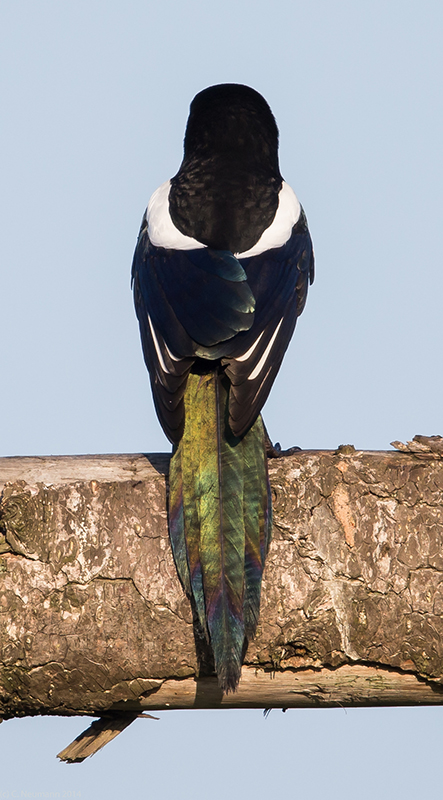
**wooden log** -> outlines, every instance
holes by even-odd
[[[5,718],[34,714],[132,714],[167,708],[282,707],[357,705],[442,704],[443,696],[443,461],[439,452],[357,452],[350,446],[334,451],[302,452],[269,462],[274,501],[274,535],[265,572],[259,628],[255,640],[249,645],[238,693],[221,696],[214,676],[199,676],[190,605],[177,578],[168,540],[166,506],[168,456],[124,455],[0,459],[0,633],[0,714]]]
[[[87,758],[93,755],[111,741],[131,724],[140,715],[134,714],[122,714],[117,717],[102,717],[91,724],[89,728],[84,731],[71,743],[56,755],[60,760],[69,763],[80,763]]]

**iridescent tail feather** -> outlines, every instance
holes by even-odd
[[[185,425],[183,437],[173,455],[170,467],[169,526],[171,543],[178,572],[185,590],[193,598],[200,623],[211,646],[220,687],[224,692],[235,691],[239,683],[245,640],[254,637],[259,614],[262,573],[271,534],[272,516],[263,424],[260,416],[243,438],[234,437],[228,426],[228,392],[222,375],[214,371],[205,375],[189,374],[185,397]]]

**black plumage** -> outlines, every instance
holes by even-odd
[[[297,318],[304,309],[309,284],[314,278],[313,248],[303,211],[287,243],[258,255],[238,260],[244,270],[246,282],[234,282],[213,271],[199,269],[197,262],[210,261],[215,254],[210,249],[174,251],[152,245],[149,240],[146,221],[142,226],[133,262],[134,293],[146,362],[150,373],[156,409],[166,434],[172,442],[178,442],[183,428],[183,394],[186,377],[197,357],[209,360],[208,368],[214,368],[214,361],[219,361],[231,383],[229,403],[230,427],[236,436],[242,435],[253,423],[267,398],[294,330]],[[272,359],[255,379],[249,379],[266,349],[281,319],[283,321],[272,346]],[[164,370],[152,341],[152,332],[147,321],[149,315],[156,332],[158,344],[168,371]],[[261,338],[248,359],[237,360],[248,351],[261,334]],[[246,305],[255,301],[254,312],[246,311]],[[181,359],[171,359],[170,353]]]

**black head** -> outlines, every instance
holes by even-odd
[[[274,218],[278,205],[278,196],[282,181],[278,163],[278,129],[272,113],[265,99],[252,88],[239,84],[220,84],[201,91],[192,101],[184,141],[184,157],[178,173],[172,178],[169,196],[169,211],[174,224],[183,233],[194,238],[212,248],[241,253],[252,247]]]
[[[256,90],[241,84],[220,84],[207,88],[196,95],[191,104],[184,142],[184,159],[195,156],[202,158],[225,153],[244,155],[247,161],[261,162],[279,176],[278,159],[278,130],[273,114],[266,100]]]

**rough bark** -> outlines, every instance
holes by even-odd
[[[30,714],[134,714],[146,709],[209,707],[271,707],[443,703],[443,461],[438,452],[374,452],[355,452],[351,446],[335,451],[302,452],[269,462],[274,501],[274,535],[265,572],[259,629],[247,652],[239,692],[222,697],[214,677],[196,677],[198,667],[190,606],[177,577],[168,541],[166,507],[167,457],[138,455],[0,459],[0,638],[0,714],[5,718]]]

